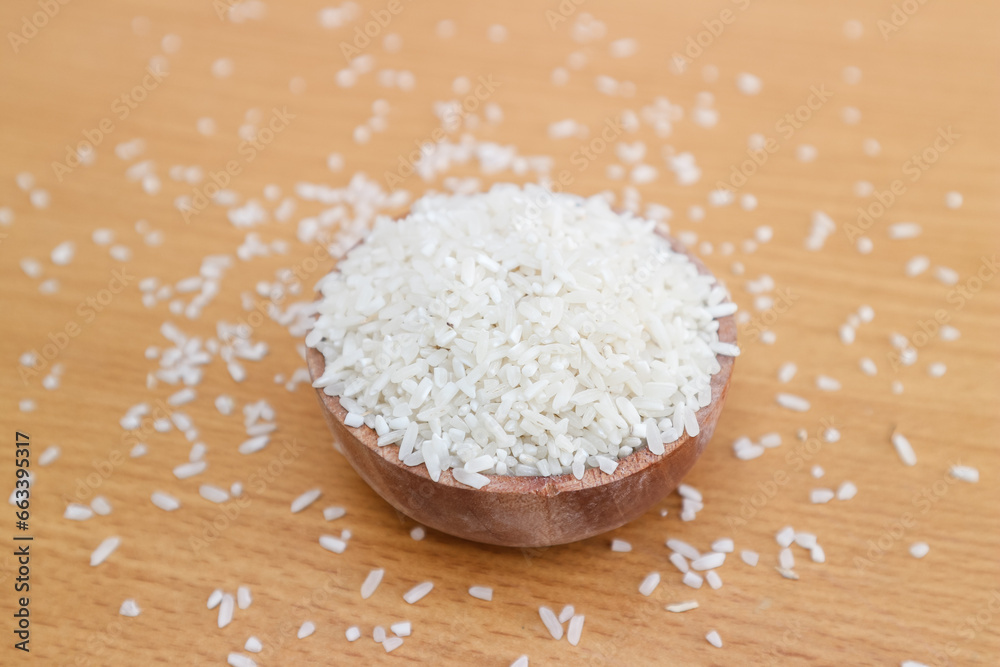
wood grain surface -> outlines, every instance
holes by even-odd
[[[14,433],[30,433],[34,482],[31,499],[30,655],[13,648],[16,578],[14,507],[0,520],[0,663],[59,665],[220,665],[253,634],[264,642],[259,665],[388,664],[508,665],[523,653],[536,665],[897,665],[908,658],[930,665],[996,665],[1000,659],[1000,353],[1000,270],[997,4],[981,2],[566,2],[402,2],[366,47],[372,69],[346,88],[341,46],[391,3],[363,2],[324,13],[323,2],[245,2],[220,20],[218,2],[9,0],[0,10],[0,295],[2,302],[0,413],[8,446],[1,463],[4,490],[14,485]],[[145,419],[137,437],[118,425],[128,408],[145,400],[161,411],[180,385],[146,385],[159,363],[145,349],[169,346],[159,327],[170,320],[191,337],[214,338],[218,321],[242,322],[267,301],[255,290],[282,268],[295,268],[300,300],[334,263],[298,238],[299,221],[332,206],[308,199],[310,183],[343,189],[361,172],[380,188],[418,146],[442,135],[434,103],[476,94],[480,108],[461,118],[468,135],[552,160],[551,176],[566,172],[568,190],[670,206],[672,233],[693,232],[706,265],[725,279],[749,320],[740,329],[742,352],[713,441],[686,480],[704,493],[705,506],[694,521],[682,523],[677,495],[613,533],[549,549],[510,549],[473,544],[430,530],[422,542],[410,539],[412,524],[369,489],[336,452],[309,384],[283,385],[304,363],[296,336],[268,317],[251,331],[270,351],[237,384],[217,356],[206,365],[196,401],[182,407],[208,449],[206,473],[179,481],[171,470],[186,460],[192,444],[176,429],[161,434]],[[732,554],[721,569],[722,589],[689,589],[668,561],[668,536],[705,549],[725,535],[762,556],[754,569]],[[231,256],[216,295],[193,320],[170,311],[170,298],[144,306],[138,281],[149,276],[171,285],[195,274],[207,255]],[[431,180],[408,174],[397,186],[410,193],[538,178],[536,171],[483,173],[476,160],[444,164]],[[795,547],[797,582],[778,575],[775,533],[786,524],[816,534],[827,558],[821,565]],[[615,143],[643,141],[658,177],[629,196],[609,165],[621,164]],[[277,427],[266,450],[243,457],[243,406],[263,399],[275,408]],[[579,646],[551,639],[536,610],[570,604],[587,619]],[[221,630],[205,601],[215,587],[233,592],[250,585],[254,603]],[[231,164],[234,204],[209,203],[184,219],[177,197],[193,197]],[[709,206],[708,193],[741,169],[758,207]],[[735,459],[730,444],[778,431],[784,443],[750,462]],[[414,633],[390,655],[371,640],[372,628],[411,620]],[[81,522],[63,518],[67,503],[108,499],[114,511]],[[840,343],[837,330],[864,303],[876,311],[851,346]],[[665,157],[693,153],[702,176],[694,185],[679,184]],[[235,255],[250,232],[288,248],[244,261]],[[823,211],[837,224],[819,251],[805,249],[815,211]],[[860,489],[853,500],[810,504],[811,488],[836,488],[847,479]],[[225,487],[243,482],[242,497],[217,506],[198,496],[201,483]],[[774,280],[774,307],[758,311],[747,283],[766,274]],[[94,229],[108,228],[132,253],[124,262],[90,239]],[[919,463],[903,467],[888,438],[895,427],[912,441]],[[254,200],[267,216],[254,226],[236,226],[227,211]],[[891,333],[905,335],[919,354],[912,366],[893,364]],[[59,167],[87,136],[100,141],[90,165]],[[358,144],[378,98],[388,101],[385,128]],[[797,414],[775,404],[779,390],[803,395],[813,407]],[[101,566],[89,566],[90,552],[113,534],[122,544]],[[360,585],[373,567],[387,570],[376,595],[362,601]],[[771,138],[761,165],[747,164],[748,136]],[[294,497],[317,486],[324,496],[299,515],[288,511]],[[552,139],[548,126],[573,118],[588,134]],[[320,549],[318,537],[353,533],[343,555]],[[156,489],[174,494],[183,507],[167,514],[149,501]],[[979,484],[955,481],[948,468],[957,462],[979,469]],[[54,265],[49,253],[64,240],[77,244],[71,264]],[[919,222],[919,238],[893,240],[889,224]],[[908,278],[903,267],[914,255],[927,255],[933,269]],[[736,87],[741,71],[759,76],[761,92],[747,96]],[[773,227],[773,239],[752,250],[744,244],[761,224]],[[637,593],[642,578],[657,570],[664,580],[650,598]],[[424,580],[435,590],[413,606],[402,594]],[[235,397],[237,410],[227,418],[212,405],[220,393]],[[961,330],[954,342],[924,333],[944,322]],[[791,383],[779,384],[776,369],[789,360],[800,369]],[[636,53],[614,58],[612,42],[634,37]],[[857,252],[853,236],[861,227],[874,244],[870,255]],[[673,615],[663,605],[690,598],[701,608]],[[39,468],[38,455],[52,444],[62,449],[55,463]],[[636,132],[617,129],[627,108],[642,120]],[[471,585],[493,586],[492,603],[469,597]],[[658,136],[649,119],[672,115],[669,136]],[[816,389],[819,373],[843,383],[836,393]],[[192,165],[203,170],[200,183],[172,179]],[[21,267],[24,257],[40,260],[41,277],[29,277]],[[285,223],[274,214],[286,196],[297,204]],[[955,286],[933,278],[939,265],[958,273]],[[346,517],[325,523],[321,508],[345,506]],[[118,615],[127,597],[143,609],[136,619]],[[34,349],[45,368],[27,369],[18,360]],[[239,133],[247,123],[261,146],[250,151]],[[611,553],[612,537],[630,541],[630,553]],[[949,190],[965,196],[961,208],[945,207]],[[922,560],[908,554],[918,540],[931,546]],[[859,371],[862,356],[875,360],[877,376]],[[843,436],[833,444],[819,438],[832,424]],[[471,93],[453,93],[455,78],[468,77]],[[128,456],[138,437],[149,446],[144,457]],[[364,637],[350,644],[343,631],[356,623]],[[316,633],[299,641],[295,632],[308,619]],[[703,638],[713,628],[725,643],[717,650]],[[62,363],[58,389],[41,384]],[[454,36],[436,34],[443,19],[454,20]],[[406,88],[383,86],[389,69]],[[562,66],[569,80],[554,86],[553,70]],[[947,364],[942,378],[928,375],[934,362]],[[198,131],[202,118],[214,120],[215,133]],[[342,169],[328,167],[330,153],[342,155]],[[691,61],[676,73],[675,52]]]

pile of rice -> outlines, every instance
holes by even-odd
[[[613,473],[619,459],[646,445],[656,455],[684,433],[698,434],[696,411],[711,401],[710,377],[721,369],[715,355],[738,355],[737,346],[718,341],[718,319],[736,311],[724,288],[654,232],[655,222],[615,213],[603,199],[554,194],[538,186],[495,185],[488,193],[464,196],[431,195],[418,200],[405,220],[378,219],[369,235],[320,284],[319,314],[305,342],[325,355],[325,372],[314,383],[346,408],[348,425],[374,428],[380,446],[399,445],[399,457],[407,466],[425,465],[434,481],[450,468],[458,482],[479,488],[489,482],[487,475],[582,475],[588,467]]]

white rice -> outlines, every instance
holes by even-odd
[[[222,600],[225,592],[220,589],[214,589],[210,595],[207,601],[207,608],[210,610],[214,609],[220,604]]]
[[[373,595],[381,582],[385,572],[385,570],[380,568],[370,571],[363,583],[360,591],[362,599],[368,599]]]
[[[624,540],[617,539],[613,539],[611,543],[611,551],[616,552],[629,552],[633,549],[630,543]]]
[[[360,638],[361,634],[360,629],[356,626],[350,626],[345,632],[345,636],[347,640],[351,642],[355,641]]]
[[[235,601],[231,594],[225,593],[223,596],[219,605],[217,624],[220,629],[225,627],[232,621],[234,613]]]
[[[779,405],[793,411],[804,412],[810,410],[810,405],[809,401],[802,397],[793,394],[785,393],[777,393],[776,398]]]
[[[338,506],[333,506],[325,508],[324,507],[323,514],[325,521],[330,521],[341,518],[346,515],[346,509]]]
[[[666,610],[675,613],[681,613],[695,609],[699,607],[698,601],[687,601],[664,606]]]
[[[250,652],[254,653],[258,653],[262,651],[263,645],[261,641],[255,636],[250,636],[246,641],[244,645],[244,649]]]
[[[432,582],[424,582],[415,586],[402,596],[408,604],[414,604],[428,594],[433,589],[434,585]]]
[[[952,465],[949,471],[952,477],[970,483],[978,483],[979,479],[979,470],[973,467],[962,465]]]
[[[734,452],[737,458],[744,461],[752,460],[760,457],[765,453],[765,449],[763,446],[751,443],[748,439],[739,447],[734,449]]]
[[[56,246],[51,252],[50,257],[53,264],[60,266],[68,265],[72,260],[75,254],[75,244],[71,241],[66,241]]]
[[[41,466],[48,466],[60,457],[61,452],[61,448],[55,444],[46,448],[38,457],[38,464]]]
[[[788,546],[794,541],[795,531],[792,526],[784,526],[775,536],[776,542],[783,548]]]
[[[901,461],[908,466],[914,466],[917,461],[916,455],[909,441],[902,433],[894,432],[891,437],[891,441]]]
[[[297,639],[303,639],[311,635],[315,632],[316,628],[315,624],[311,621],[307,621],[303,622],[297,632]]]
[[[319,539],[320,545],[325,549],[334,553],[341,554],[346,550],[347,542],[331,535],[321,535]]]
[[[717,648],[721,648],[723,644],[721,638],[719,634],[716,630],[710,630],[706,635],[706,640],[713,646]]]
[[[237,590],[237,604],[239,609],[243,610],[248,608],[252,603],[252,594],[248,586],[239,586]]]
[[[956,327],[949,325],[943,325],[939,332],[939,337],[945,341],[952,341],[957,340],[961,336],[961,332]]]
[[[647,575],[641,583],[639,587],[639,592],[644,596],[650,596],[655,590],[659,586],[661,578],[659,572],[654,572]]]
[[[898,240],[915,238],[922,233],[922,228],[918,223],[912,222],[901,222],[888,225],[888,234],[890,239]]]
[[[424,527],[420,526],[416,526],[410,530],[410,537],[416,541],[420,541],[424,539],[426,535],[426,531]]]
[[[539,615],[543,623],[550,634],[554,639],[559,640],[563,637],[563,627],[559,622],[554,612],[549,608],[545,606],[541,606],[539,609]]]
[[[585,617],[584,615],[574,615],[569,621],[567,632],[567,639],[570,644],[574,646],[578,645],[581,638]]]
[[[118,547],[121,542],[121,537],[113,536],[105,539],[100,544],[91,554],[90,561],[90,566],[97,566],[104,562]]]
[[[848,345],[852,344],[855,341],[856,335],[855,329],[849,324],[844,324],[839,327],[838,334],[840,339],[843,344]]]
[[[269,442],[269,435],[261,435],[249,439],[242,443],[238,448],[239,453],[247,455],[261,451]]]
[[[93,517],[94,513],[93,509],[89,506],[78,503],[70,503],[66,508],[63,516],[67,519],[77,521],[82,521],[87,520]]]
[[[669,538],[666,542],[666,546],[689,560],[695,560],[699,558],[701,554],[698,550],[686,542],[673,538]]]
[[[489,587],[477,586],[471,586],[468,591],[470,596],[485,601],[491,601],[493,596],[493,589]]]
[[[688,586],[696,589],[701,587],[703,583],[703,578],[699,575],[690,570],[684,574],[684,576],[681,582]]]
[[[318,487],[305,492],[293,500],[291,504],[291,513],[297,513],[305,509],[318,499],[321,495],[321,491]]]
[[[779,552],[779,567],[787,569],[793,569],[795,565],[794,555],[791,549],[786,547]]]
[[[817,488],[810,491],[810,502],[814,504],[823,504],[827,503],[835,497],[835,494],[833,490],[826,488]]]
[[[721,578],[715,570],[711,570],[705,573],[705,579],[706,581],[712,589],[716,590],[722,587],[722,582]]]
[[[529,667],[529,659],[527,655],[520,655],[515,661],[511,663],[510,667]]]
[[[817,537],[815,534],[802,531],[797,531],[795,534],[794,543],[798,546],[808,550],[817,544]]]
[[[141,610],[135,600],[130,598],[123,601],[120,607],[119,614],[128,617],[135,617],[140,616]]]
[[[174,468],[173,473],[178,479],[186,479],[202,473],[207,469],[207,462],[203,461],[197,461],[195,462],[188,462],[180,465]]]
[[[772,431],[761,436],[759,440],[760,445],[767,448],[773,448],[781,445],[782,441],[780,434]]]
[[[460,483],[476,489],[480,489],[489,483],[489,477],[475,472],[470,472],[462,468],[454,468],[453,473],[454,479]]]
[[[711,547],[712,551],[725,554],[734,552],[734,541],[730,538],[721,538],[712,543]]]
[[[726,553],[720,553],[712,552],[698,558],[691,563],[691,568],[695,570],[701,571],[714,569],[721,566],[724,562],[726,558]]]
[[[824,375],[818,375],[816,379],[816,384],[819,389],[825,391],[837,391],[841,389],[841,384],[839,381],[832,377]]]
[[[670,561],[680,572],[685,573],[689,571],[690,567],[688,561],[679,553],[672,553],[669,558]]]
[[[404,642],[403,638],[396,636],[398,637],[390,637],[386,639],[382,642],[383,647],[386,653],[388,653],[400,647]]]
[[[196,391],[190,387],[186,387],[171,395],[167,400],[168,405],[175,407],[189,403],[195,399],[197,395]]]
[[[569,620],[575,613],[575,609],[573,605],[565,605],[558,615],[557,617],[559,622],[562,624]]]
[[[905,274],[910,277],[915,277],[925,272],[930,266],[930,261],[928,257],[922,255],[918,255],[911,258],[905,265]]]
[[[684,498],[701,502],[703,501],[703,496],[697,489],[687,484],[681,483],[677,488],[677,493]]]
[[[747,550],[742,550],[741,553],[741,558],[743,562],[752,567],[756,567],[759,561],[759,554],[753,551]]]
[[[951,286],[956,284],[960,281],[960,276],[958,272],[950,267],[940,266],[935,266],[933,272],[935,279],[942,284]]]
[[[912,557],[920,559],[926,556],[929,552],[929,545],[925,542],[917,542],[910,545],[909,551]]]
[[[836,494],[837,500],[849,500],[855,497],[857,493],[857,487],[852,481],[844,481],[838,488]]]
[[[327,368],[313,385],[340,399],[352,424],[393,426],[378,437],[380,446],[399,444],[399,457],[408,465],[425,465],[434,481],[451,468],[457,482],[481,489],[493,475],[562,475],[597,467],[611,475],[620,458],[652,442],[652,451],[686,433],[699,434],[696,412],[711,401],[710,377],[721,369],[716,355],[738,355],[736,346],[719,343],[717,317],[733,312],[725,289],[654,233],[654,223],[613,212],[604,199],[550,194],[538,187],[499,186],[487,193],[467,196],[429,195],[414,204],[408,217],[400,221],[379,218],[370,234],[341,260],[337,271],[322,279],[318,317],[306,343],[324,353]]]
[[[156,491],[151,496],[151,500],[155,506],[165,511],[174,511],[182,505],[178,499],[171,495],[161,491]]]
[[[406,637],[411,635],[412,629],[412,624],[408,621],[402,621],[390,625],[390,630],[398,637]]]
[[[215,486],[206,484],[204,484],[199,487],[199,495],[210,502],[217,503],[223,503],[229,500],[229,493],[225,490]]]
[[[227,664],[231,667],[257,667],[257,663],[253,659],[248,656],[233,652],[230,652],[227,657]]]
[[[786,362],[779,368],[778,375],[779,382],[787,383],[792,380],[797,372],[797,365],[791,362]]]

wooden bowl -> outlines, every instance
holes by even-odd
[[[347,413],[337,397],[327,396],[321,387],[317,392],[325,418],[344,456],[364,481],[392,506],[421,524],[461,538],[489,544],[516,547],[548,546],[581,540],[609,531],[637,518],[675,489],[702,453],[713,433],[726,397],[735,358],[718,355],[721,370],[711,377],[712,402],[696,413],[700,431],[696,437],[684,435],[673,443],[665,444],[665,454],[657,456],[644,447],[623,458],[612,475],[595,468],[587,469],[580,481],[570,474],[545,477],[490,475],[490,483],[478,490],[456,482],[450,469],[441,473],[438,483],[431,479],[425,465],[406,466],[398,458],[398,445],[377,446],[377,433],[365,426],[353,428],[343,424]],[[326,360],[317,349],[307,348],[306,360],[312,379],[322,376]],[[719,318],[719,340],[735,344],[737,328],[733,316]],[[687,255],[704,275],[709,269],[673,239],[669,239],[674,249]]]

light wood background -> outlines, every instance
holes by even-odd
[[[885,40],[877,22],[893,20],[890,1],[687,3],[587,1],[552,31],[544,13],[558,3],[408,2],[370,48],[376,68],[409,69],[417,82],[412,92],[381,88],[371,72],[350,89],[334,83],[344,61],[338,46],[362,21],[324,30],[316,19],[323,2],[268,3],[262,20],[220,21],[210,2],[98,0],[69,3],[15,53],[8,35],[0,49],[0,207],[10,207],[14,220],[0,229],[2,415],[4,438],[30,431],[34,455],[57,443],[63,456],[38,474],[32,497],[31,658],[43,665],[221,664],[253,634],[264,640],[260,665],[430,663],[505,666],[525,652],[533,665],[898,664],[907,658],[933,665],[996,665],[1000,659],[1000,462],[998,454],[1000,279],[961,301],[928,274],[907,279],[902,265],[916,253],[957,271],[964,286],[999,249],[998,6],[983,2],[925,3]],[[151,275],[170,283],[197,273],[203,255],[232,254],[246,235],[212,205],[186,226],[172,203],[193,188],[166,176],[172,164],[214,170],[239,157],[237,130],[249,108],[287,107],[296,118],[231,184],[243,199],[257,198],[271,182],[290,195],[299,181],[342,186],[359,170],[377,179],[438,125],[432,102],[452,98],[451,81],[493,75],[504,121],[476,129],[475,136],[554,158],[556,169],[575,169],[570,156],[583,140],[546,138],[549,123],[572,117],[598,133],[606,118],[664,97],[686,110],[670,138],[657,138],[647,126],[626,140],[643,140],[660,179],[639,188],[644,201],[671,206],[673,231],[692,230],[717,249],[703,259],[730,284],[737,302],[757,316],[744,282],[766,273],[798,299],[774,324],[775,345],[744,339],[729,399],[712,445],[687,480],[703,491],[707,505],[694,522],[680,522],[678,496],[612,534],[568,546],[524,551],[479,546],[432,532],[420,543],[407,536],[413,526],[365,487],[334,450],[309,386],[290,392],[271,380],[304,365],[287,330],[270,321],[253,331],[271,352],[236,385],[217,359],[209,365],[196,402],[186,407],[209,448],[207,473],[181,482],[170,474],[191,446],[178,432],[148,436],[149,455],[124,461],[94,487],[85,481],[97,464],[128,453],[118,421],[131,404],[167,397],[176,387],[145,388],[148,344],[163,345],[159,324],[171,319],[192,335],[213,336],[216,321],[243,318],[240,295],[312,251],[295,239],[296,221],[320,208],[301,202],[291,223],[258,226],[263,240],[288,239],[289,254],[235,263],[222,280],[222,291],[197,321],[142,305],[136,281]],[[756,211],[707,207],[706,194],[744,155],[749,133],[778,137],[775,123],[806,101],[814,84],[834,94],[742,188],[760,199]],[[181,38],[164,81],[103,141],[94,164],[57,179],[50,164],[112,111],[112,100],[139,83],[167,33]],[[870,229],[874,253],[859,255],[843,230],[871,200],[853,194],[858,179],[884,190],[948,126],[960,137]],[[668,562],[664,540],[673,535],[704,549],[722,535],[762,554],[756,570],[731,557],[722,569],[723,589],[690,590]],[[211,401],[225,391],[242,404],[264,398],[275,407],[280,425],[274,443],[259,455],[241,457],[242,416],[221,417]],[[277,462],[281,443],[295,441],[302,448],[231,521],[196,492],[201,482],[227,486]],[[82,330],[55,359],[66,366],[60,389],[46,392],[37,376],[22,382],[17,359],[72,321]],[[887,359],[891,331],[911,336],[940,309],[962,333],[958,342],[927,341],[915,365],[892,371]],[[799,582],[777,575],[774,533],[786,524],[818,534],[828,562],[816,565],[797,549]],[[163,183],[155,196],[128,180],[112,146],[139,136]],[[572,604],[588,619],[578,648],[548,638],[536,608]],[[243,583],[252,587],[255,602],[222,631],[204,602],[216,586],[232,592]],[[735,17],[683,74],[672,73],[669,59],[725,8]],[[0,555],[2,664],[27,662],[11,645],[14,561]],[[116,267],[137,278],[89,324],[76,306],[106,287]],[[693,187],[677,186],[660,153],[666,145],[694,153],[704,175]],[[574,179],[576,192],[623,191],[604,171],[617,160],[610,149]],[[76,491],[107,497],[114,513],[77,523],[61,517]],[[729,444],[775,429],[785,444],[750,463],[736,461]],[[351,139],[378,97],[389,101],[388,128],[363,146]],[[411,620],[414,634],[392,655],[371,641],[372,627]],[[821,252],[803,249],[813,210],[824,210],[839,224]],[[9,0],[0,7],[2,33],[18,32],[39,6],[28,0]],[[836,328],[864,302],[877,311],[851,347],[840,344]],[[721,242],[741,243],[762,223],[774,227],[774,239],[753,253],[721,257]],[[606,23],[607,36],[584,46],[570,39],[571,24],[585,11]],[[112,228],[134,257],[122,264],[89,239],[96,227]],[[690,118],[699,91],[710,91],[721,119],[714,129],[697,126]],[[856,499],[812,506],[809,489],[856,482]],[[48,296],[18,266],[22,257],[37,257],[60,288]],[[830,417],[844,438],[814,450],[794,438],[798,428],[814,436]],[[49,208],[35,209],[14,178],[26,171],[52,196]],[[578,49],[589,58],[563,88],[551,85],[550,73]],[[895,425],[911,439],[920,462],[906,469],[888,442]],[[593,83],[600,73],[636,84],[633,98],[601,95]],[[813,408],[803,415],[782,410],[773,399],[781,388],[809,397]],[[317,536],[346,528],[354,534],[343,556],[321,550]],[[89,555],[102,539],[115,533],[123,544],[100,568],[89,567]],[[902,242],[888,239],[889,222],[919,221],[923,236]],[[980,469],[980,484],[949,483],[948,466],[957,461]],[[290,515],[290,500],[317,485],[324,497],[301,515]],[[743,70],[762,77],[763,91],[752,98],[737,91],[734,77]],[[64,239],[78,243],[73,264],[54,267],[48,253]],[[388,572],[374,597],[362,602],[358,587],[375,566]],[[166,514],[148,500],[156,488],[178,495],[184,507]],[[165,234],[162,247],[147,247],[133,228],[140,218]],[[635,36],[640,50],[628,59],[611,58],[609,41]],[[423,579],[435,581],[435,591],[412,607],[400,595]],[[189,545],[216,518],[226,528],[197,555]],[[761,506],[753,494],[780,472],[789,480]],[[649,571],[663,572],[663,584],[647,599],[636,589]],[[825,394],[814,387],[819,372],[840,378],[843,390]],[[775,373],[784,360],[797,362],[800,374],[785,387]],[[663,605],[690,598],[702,603],[697,611],[670,615]],[[332,503],[348,508],[347,517],[326,525],[319,510]],[[470,584],[495,587],[492,604],[468,597]],[[213,77],[211,63],[225,56],[234,62],[230,78]],[[135,598],[144,612],[135,619],[117,615],[125,598]],[[402,186],[416,195],[442,184],[411,177]],[[387,54],[380,41],[389,31],[402,37],[402,51]],[[456,36],[441,40],[433,29],[444,18],[455,20]],[[12,443],[2,460],[4,490],[13,480]],[[857,369],[862,355],[875,359],[880,374],[868,378]],[[317,624],[315,636],[297,641],[294,630],[308,618]],[[214,136],[199,135],[195,122],[207,115],[219,126]],[[912,542],[928,541],[931,553],[919,561],[907,553]],[[799,143],[817,147],[814,163],[795,159]],[[486,39],[492,23],[509,29],[505,44]],[[861,110],[860,124],[848,126],[840,116],[847,105]],[[329,152],[342,153],[345,169],[333,173],[325,165]],[[935,360],[948,364],[946,376],[932,380],[926,369]],[[631,541],[632,553],[610,553],[612,537]],[[949,189],[965,195],[958,211],[943,205]],[[7,545],[15,522],[11,507],[0,524]],[[348,644],[343,630],[360,624],[364,639]],[[719,651],[703,638],[714,627],[726,643]],[[860,39],[844,36],[849,19],[862,23]],[[842,70],[859,66],[861,82],[845,83]],[[475,166],[459,166],[447,175],[479,176]],[[704,221],[689,221],[686,211],[706,205]],[[865,155],[865,138],[879,141],[881,154]],[[703,80],[704,65],[718,67],[717,82]],[[747,266],[742,279],[728,270],[735,259]],[[144,35],[132,29],[138,15],[149,19]],[[37,411],[19,412],[21,399],[37,401]],[[289,91],[295,76],[305,79],[305,92]],[[482,181],[524,179],[505,171]],[[826,469],[821,481],[808,474],[814,463]],[[362,14],[385,4],[362,2]],[[867,552],[882,537],[883,552]]]

